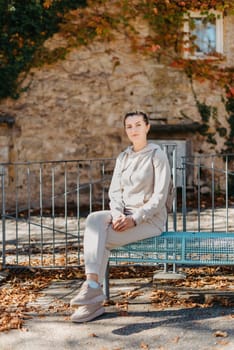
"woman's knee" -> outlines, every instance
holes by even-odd
[[[107,224],[111,222],[111,216],[110,211],[104,210],[106,211],[102,210],[104,211],[99,211],[93,212],[89,214],[86,221],[86,225],[102,223]]]

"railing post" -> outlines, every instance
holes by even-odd
[[[5,169],[3,165],[1,165],[0,168],[1,185],[2,201],[2,239],[2,266],[4,269],[5,265],[5,246],[6,234],[5,215]]]
[[[106,300],[109,300],[110,296],[109,283],[109,261],[106,268],[106,270],[105,275],[103,283],[103,291],[106,297]]]
[[[211,156],[211,177],[212,181],[211,185],[212,197],[212,217],[211,215],[212,223],[212,230],[214,233],[215,227],[215,219],[214,215],[215,207],[215,163],[214,165],[215,160],[214,156]]]
[[[102,189],[102,210],[105,210],[105,162],[103,161],[101,165],[101,173]]]
[[[174,186],[176,190],[175,193],[175,197],[173,201],[172,213],[173,217],[173,230],[176,231],[177,231],[177,145],[175,144],[168,144],[164,143],[166,144],[162,144],[162,148],[166,155],[167,155],[171,168],[171,173],[173,182],[173,186]],[[167,219],[165,230],[168,231],[168,221]],[[170,150],[171,148],[172,150],[171,152]]]
[[[182,180],[182,207],[183,225],[183,230],[185,233],[186,229],[186,214],[187,210],[186,205],[186,164],[185,157],[183,157],[182,166],[182,175],[183,173]]]
[[[198,159],[197,172],[197,193],[198,211],[198,230],[200,233],[201,229],[201,158],[199,155]]]
[[[226,232],[230,231],[229,230],[229,208],[228,199],[229,195],[228,178],[228,172],[229,172],[228,168],[229,158],[228,160],[228,155],[226,155],[225,160],[225,192],[226,196],[225,200],[226,210]]]
[[[176,189],[175,193],[175,197],[173,203],[173,227],[174,231],[177,231],[177,146],[175,145],[173,145],[173,150],[172,159],[173,161],[172,170],[173,184]]]

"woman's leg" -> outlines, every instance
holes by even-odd
[[[108,253],[106,250],[106,246],[107,236],[111,227],[111,216],[110,211],[97,211],[99,212],[94,212],[89,215],[86,222],[86,226],[84,236],[84,250],[85,270],[87,278],[89,278],[99,282],[103,282],[99,278],[100,271],[102,267],[103,259],[108,259]]]
[[[111,222],[111,216],[110,211],[98,211],[90,214],[87,219],[84,240],[84,247],[85,269],[87,277],[87,281],[83,285],[78,295],[71,301],[71,305],[84,305],[76,311],[72,317],[72,322],[84,322],[92,319],[104,313],[104,310],[101,304],[105,297],[101,287],[96,281],[103,282],[109,255],[111,249],[142,239],[161,234],[161,230],[151,223],[145,223],[123,232],[117,232],[112,229]]]
[[[161,234],[163,231],[154,224],[146,222],[148,223],[143,223],[130,229],[123,232],[118,232],[113,230],[111,224],[107,224],[105,233],[101,233],[101,237],[98,239],[100,246],[95,252],[99,252],[99,256],[97,253],[97,258],[93,260],[99,261],[96,265],[96,269],[93,269],[93,266],[87,264],[86,269],[86,273],[96,271],[95,273],[97,274],[99,283],[103,283],[104,278],[109,256],[110,254],[110,250],[124,245]],[[91,245],[90,247],[91,251],[92,249]]]
[[[105,298],[103,291],[99,282],[99,274],[104,254],[106,254],[105,249],[108,227],[111,223],[111,216],[109,211],[100,211],[98,212],[94,212],[89,215],[86,221],[86,226],[84,236],[84,257],[85,263],[86,281],[83,285],[78,294],[78,295],[73,298],[70,303],[72,305],[88,305],[97,303],[102,302]]]
[[[111,224],[112,217],[110,211],[106,210],[107,211],[100,211],[91,213],[87,218],[84,236],[84,249],[85,271],[88,279],[102,283],[104,276],[109,255],[111,249],[139,240],[161,234],[162,230],[155,225],[149,222],[143,223],[123,232],[118,232],[113,230]]]

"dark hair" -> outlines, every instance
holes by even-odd
[[[133,112],[130,112],[125,114],[123,122],[124,122],[124,127],[125,125],[126,120],[128,117],[137,116],[142,116],[145,123],[147,126],[149,123],[149,119],[146,113],[145,113],[141,111],[137,111]]]

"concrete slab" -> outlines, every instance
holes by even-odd
[[[212,307],[196,308],[174,307],[162,309],[156,309],[149,298],[155,288],[150,279],[130,279],[128,280],[111,280],[111,299],[115,305],[106,306],[106,314],[91,322],[83,324],[75,324],[70,322],[71,309],[64,307],[76,293],[78,288],[82,281],[64,281],[54,282],[44,291],[44,295],[38,298],[34,305],[40,307],[40,312],[31,313],[26,321],[24,330],[13,330],[9,332],[0,334],[0,350],[72,350],[76,349],[87,350],[182,350],[234,350],[234,306],[224,307],[219,304]],[[128,299],[128,312],[122,312],[116,307],[116,303],[124,302],[123,295],[135,291],[137,297]]]

